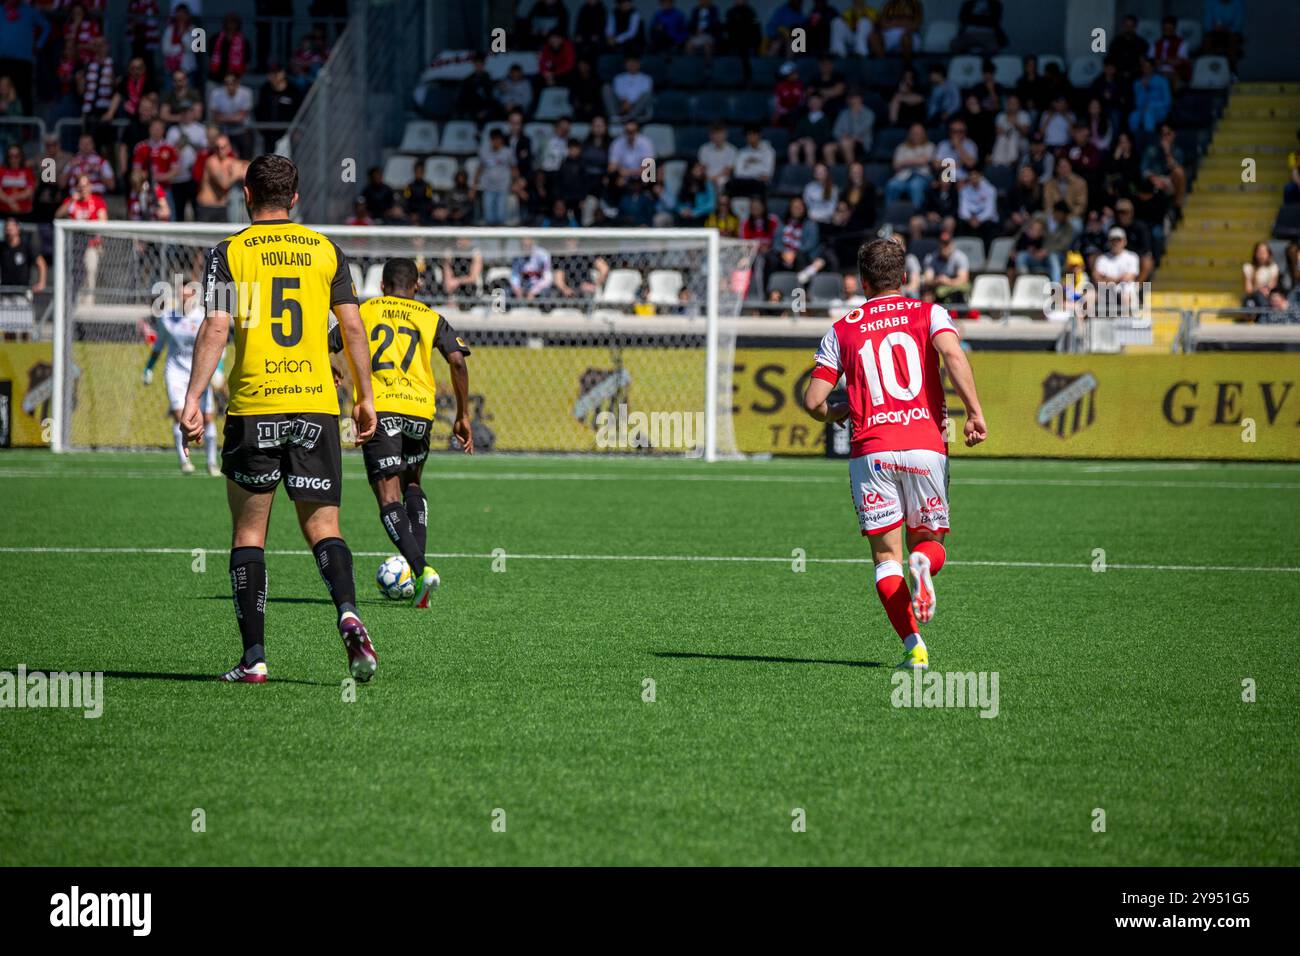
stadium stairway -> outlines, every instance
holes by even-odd
[[[1242,264],[1247,261],[1255,242],[1269,239],[1287,174],[1285,154],[1294,147],[1296,126],[1300,118],[1300,83],[1250,82],[1235,85],[1184,205],[1184,218],[1170,237],[1158,271],[1152,282],[1152,306],[1157,309],[1239,308],[1242,297]],[[1153,351],[1168,352],[1178,332],[1178,320],[1168,313],[1155,312]],[[1255,183],[1242,183],[1243,159],[1255,160]]]

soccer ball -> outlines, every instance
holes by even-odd
[[[408,599],[414,596],[415,584],[408,563],[401,555],[395,555],[383,561],[376,574],[377,588],[388,598],[394,600]]]

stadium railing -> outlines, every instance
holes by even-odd
[[[1290,305],[1285,309],[1261,308],[1201,309],[1185,312],[1177,346],[1184,352],[1194,352],[1204,350],[1270,350],[1300,351],[1300,306]]]

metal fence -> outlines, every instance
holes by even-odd
[[[1229,308],[1190,310],[1184,313],[1178,345],[1181,351],[1188,352],[1215,350],[1275,350],[1300,351],[1300,304],[1290,302],[1281,308]]]
[[[413,88],[425,62],[424,52],[426,5],[418,0],[398,0],[384,5],[363,5],[350,19],[282,142],[300,172],[298,215],[303,222],[342,223],[365,184],[367,168],[381,164],[386,146],[398,142]]]

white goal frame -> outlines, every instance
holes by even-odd
[[[696,241],[704,244],[707,275],[704,315],[705,323],[704,440],[703,461],[718,461],[718,383],[720,275],[720,233],[714,228],[582,228],[359,226],[306,224],[327,237],[354,238],[374,237],[448,240],[462,238],[493,240],[531,238],[539,240],[607,240],[612,243],[658,239]],[[56,454],[70,450],[64,436],[68,413],[66,384],[68,331],[68,264],[69,237],[77,233],[104,236],[176,235],[211,236],[214,243],[242,229],[247,223],[149,222],[114,220],[85,222],[61,219],[54,221],[53,250],[53,359],[51,416],[52,420],[51,448]]]

